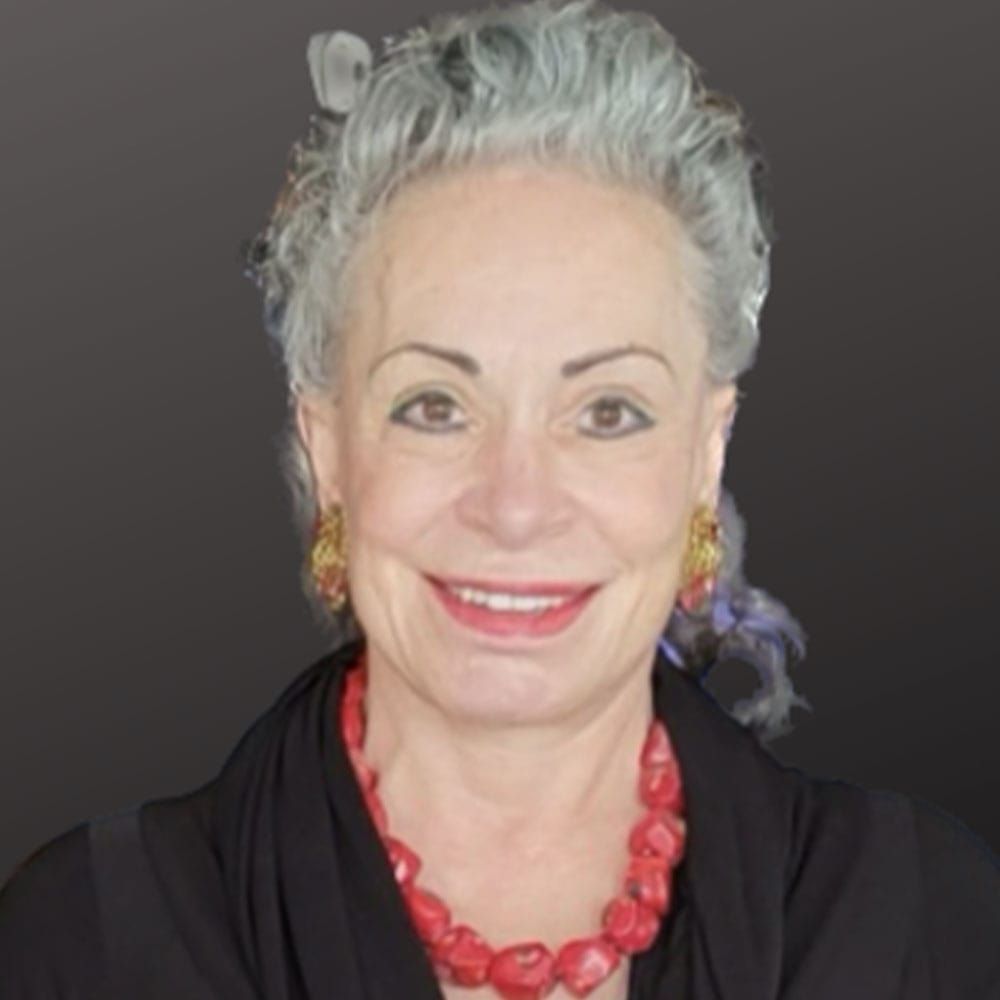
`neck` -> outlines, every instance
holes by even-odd
[[[650,656],[645,656],[624,674],[621,684],[557,719],[488,727],[452,717],[369,646],[364,755],[378,774],[379,794],[389,813],[390,829],[424,843],[430,838],[458,852],[473,848],[525,858],[538,857],[586,830],[589,837],[604,829],[613,843],[622,842],[625,818],[638,815],[639,754],[653,716]]]

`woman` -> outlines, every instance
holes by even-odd
[[[529,998],[981,998],[1000,995],[1000,875],[994,855],[953,818],[916,799],[811,777],[777,762],[762,744],[784,729],[796,703],[785,659],[804,650],[803,631],[782,605],[741,577],[741,523],[721,481],[740,375],[752,365],[768,277],[769,230],[757,154],[735,105],[703,89],[693,66],[653,18],[584,2],[538,3],[439,17],[387,46],[376,66],[363,40],[342,31],[313,37],[307,56],[321,111],[295,155],[267,227],[248,249],[252,275],[264,290],[266,323],[286,362],[291,401],[287,468],[307,546],[305,589],[336,640],[333,650],[300,674],[239,742],[218,777],[186,795],[149,802],[75,827],[28,857],[0,896],[0,964],[6,997]],[[753,662],[765,683],[729,716],[699,684],[699,675],[725,655]]]

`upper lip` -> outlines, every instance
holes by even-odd
[[[465,587],[502,593],[526,595],[563,596],[575,596],[600,585],[596,583],[580,583],[560,581],[511,581],[478,579],[458,577],[439,577],[428,574],[429,578],[436,583],[456,587]]]

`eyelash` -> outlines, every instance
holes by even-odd
[[[447,394],[440,391],[431,390],[422,392],[397,406],[390,412],[390,419],[395,422],[414,429],[431,433],[449,433],[463,429],[463,425],[453,425],[434,428],[415,424],[404,418],[405,412],[415,404],[425,400],[444,401],[454,404],[454,400]],[[638,416],[639,422],[632,430],[644,429],[654,423],[647,414],[623,397],[615,395],[605,395],[594,401],[591,406],[610,403],[621,404]],[[586,436],[607,439],[622,437],[633,431],[607,434],[584,432]]]

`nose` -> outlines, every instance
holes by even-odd
[[[488,535],[498,544],[507,548],[529,547],[536,542],[565,530],[572,516],[571,500],[560,477],[561,466],[556,446],[537,428],[507,426],[490,435],[476,454],[477,464],[472,484],[460,497],[458,505],[459,518],[472,529]]]

